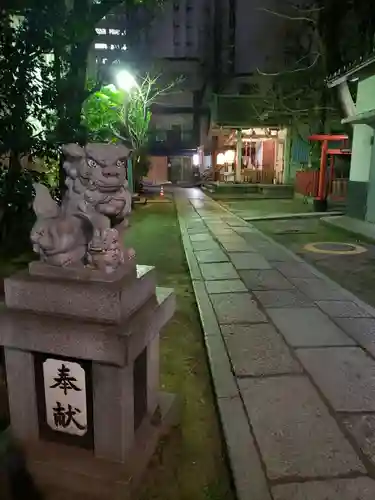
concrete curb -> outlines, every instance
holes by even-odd
[[[176,208],[183,246],[184,248],[185,254],[189,269],[191,278],[193,280],[203,280],[202,275],[197,261],[194,255],[194,252],[190,241],[185,222],[183,218],[179,213],[177,203],[176,204]]]
[[[349,217],[336,215],[337,216],[329,216],[327,215],[321,219],[322,223],[328,226],[340,229],[350,234],[355,236],[359,236],[369,241],[374,242],[375,240],[375,225],[373,229],[369,223],[366,223],[362,221],[355,221],[357,224],[357,229],[349,227],[345,224],[345,220],[350,219]],[[366,230],[366,224],[369,224],[369,230]],[[372,230],[372,234],[368,231],[371,230]]]
[[[293,213],[277,214],[266,216],[262,216],[246,217],[242,218],[247,222],[281,220],[287,219],[288,220],[309,218],[310,219],[319,218],[327,216],[327,212],[309,212],[305,213]],[[332,216],[340,216],[344,213],[336,210],[335,212],[331,212]]]
[[[200,269],[192,248],[184,219],[179,211],[179,205],[176,199],[176,205],[182,241],[191,277],[204,335],[204,340],[215,397],[234,485],[237,500],[272,500],[258,450],[250,430],[248,419],[233,372],[232,367],[223,336],[201,274]]]

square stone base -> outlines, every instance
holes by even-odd
[[[48,443],[41,443],[24,446],[28,460],[29,470],[47,500],[127,500],[131,498],[138,487],[150,460],[160,440],[171,428],[179,423],[179,403],[175,395],[160,392],[159,409],[152,418],[146,418],[137,432],[136,442],[133,449],[129,453],[129,463],[125,464],[106,461],[94,457],[92,452],[71,447]]]

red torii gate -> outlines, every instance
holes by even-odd
[[[329,149],[329,141],[342,142],[346,141],[349,139],[347,135],[333,134],[315,134],[307,138],[311,141],[318,141],[322,143],[321,151],[319,175],[318,190],[314,203],[316,209],[325,211],[327,207],[326,183],[327,171],[327,155],[336,155],[351,154],[351,152],[343,149]],[[331,175],[333,175],[334,164],[332,160],[331,167]]]

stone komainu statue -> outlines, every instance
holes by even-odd
[[[65,160],[64,166],[67,176],[66,184],[67,190],[60,207],[52,199],[47,188],[39,183],[35,185],[36,196],[33,205],[37,220],[32,230],[31,235],[34,251],[40,255],[41,260],[50,265],[63,267],[88,266],[110,273],[134,257],[134,250],[124,250],[122,243],[124,230],[127,226],[127,217],[131,210],[131,197],[126,176],[126,168],[129,151],[125,146],[110,144],[89,144],[84,147],[74,144],[67,144],[63,149]]]

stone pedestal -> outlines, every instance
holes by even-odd
[[[60,487],[99,498],[124,499],[131,492],[153,452],[160,436],[175,418],[174,397],[159,393],[159,331],[174,314],[175,304],[172,290],[156,287],[154,268],[146,266],[132,266],[113,275],[81,271],[70,271],[33,262],[27,272],[22,272],[5,280],[5,296],[6,308],[0,312],[0,344],[4,346],[12,434],[24,445],[29,457],[30,470],[43,488]]]

